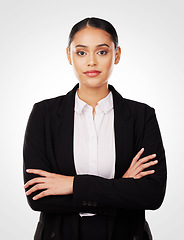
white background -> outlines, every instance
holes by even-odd
[[[184,73],[183,63],[184,57],[184,33],[183,29],[184,17],[184,8],[182,0],[138,0],[89,1],[35,0],[28,1],[24,0],[1,0],[0,5],[0,159],[1,163],[0,176],[0,226],[1,240],[32,240],[38,218],[38,213],[31,210],[27,203],[23,187],[22,162],[22,148],[25,129],[30,112],[34,103],[41,100],[64,94],[70,90],[77,82],[71,67],[68,63],[65,53],[69,33],[72,26],[81,19],[90,16],[95,16],[106,19],[114,25],[118,32],[122,51],[122,57],[119,65],[115,66],[110,82],[124,97],[144,102],[155,108],[161,131],[166,152],[168,171],[168,182],[165,200],[161,208],[155,211],[147,211],[147,218],[150,224],[155,240],[173,240],[182,239],[183,233],[183,219],[184,187],[183,183],[184,163],[183,155],[184,113],[183,81]]]

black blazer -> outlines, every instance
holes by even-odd
[[[145,104],[125,99],[115,90],[113,86],[109,85],[109,90],[112,91],[114,104],[114,123],[116,152],[115,179],[105,179],[97,176],[85,175],[76,175],[74,163],[73,147],[74,112],[75,94],[79,85],[77,84],[72,90],[65,95],[35,104],[31,113],[26,130],[24,144],[24,181],[26,182],[36,176],[31,174],[27,174],[25,170],[29,168],[40,169],[60,174],[71,176],[75,176],[74,181],[74,191],[72,195],[62,196],[49,196],[35,201],[31,199],[35,194],[28,196],[28,202],[32,210],[41,211],[40,218],[34,240],[42,240],[53,239],[58,240],[62,239],[62,229],[69,228],[67,239],[76,240],[78,235],[79,212],[89,212],[107,216],[109,225],[108,223],[109,240],[115,240],[122,239],[131,240],[146,239],[145,228],[148,233],[148,227],[145,220],[145,210],[150,209],[155,210],[161,206],[165,193],[166,181],[166,168],[165,155],[159,128],[156,118],[154,109]],[[158,164],[150,168],[155,170],[155,173],[138,180],[131,178],[121,178],[129,167],[133,158],[143,146],[145,149],[143,156],[155,153],[157,154]]]

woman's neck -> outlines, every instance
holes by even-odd
[[[108,84],[104,84],[103,86],[99,87],[87,87],[79,84],[79,88],[77,92],[80,99],[87,103],[89,105],[93,107],[93,110],[96,107],[98,102],[102,99],[106,97],[109,93]]]

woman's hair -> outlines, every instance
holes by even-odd
[[[118,37],[117,33],[115,29],[111,23],[105,20],[93,17],[89,18],[86,18],[75,24],[71,30],[70,34],[69,35],[68,46],[70,51],[70,47],[72,40],[73,42],[74,35],[80,30],[88,26],[89,26],[100,29],[105,31],[111,35],[111,38],[115,45],[115,49],[117,49],[118,45]]]

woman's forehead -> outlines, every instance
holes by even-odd
[[[113,42],[111,38],[111,35],[105,31],[101,29],[92,27],[86,27],[80,30],[75,34],[72,42],[74,46],[79,45],[96,45],[96,46],[101,44],[105,44],[109,45],[113,44]]]

